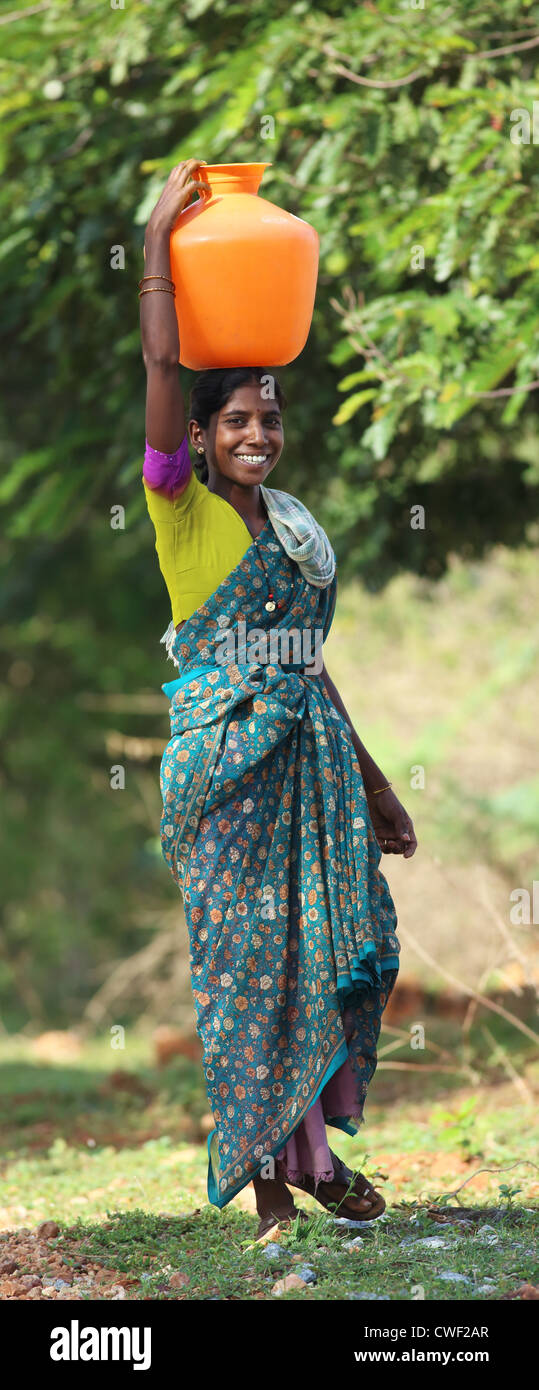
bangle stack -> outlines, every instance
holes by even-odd
[[[159,291],[168,293],[175,297],[175,288],[174,281],[168,277],[161,275],[145,275],[138,283],[139,287],[139,298],[144,294]],[[164,285],[160,285],[146,289],[140,288],[146,281],[151,279],[164,280],[173,288],[168,288]]]

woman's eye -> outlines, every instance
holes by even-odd
[[[244,423],[243,417],[228,417],[227,423],[234,425],[243,425]],[[274,416],[265,421],[267,425],[274,426],[280,425],[281,421],[280,417]]]

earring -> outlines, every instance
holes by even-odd
[[[201,455],[204,453],[204,449],[203,448],[199,448],[197,452],[198,452],[199,455]]]

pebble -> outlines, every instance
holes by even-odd
[[[356,1251],[364,1248],[364,1240],[362,1236],[357,1236],[352,1240],[344,1242],[343,1248],[352,1251]]]
[[[299,1278],[303,1280],[305,1284],[315,1284],[317,1280],[316,1272],[309,1266],[304,1264],[297,1267],[296,1272]]]
[[[487,1244],[494,1244],[498,1243],[498,1236],[496,1230],[490,1225],[486,1224],[478,1228],[475,1238],[476,1240],[480,1240]]]
[[[387,1212],[383,1212],[378,1218],[367,1220],[354,1220],[346,1218],[329,1218],[336,1224],[343,1226],[354,1228],[372,1228],[380,1223],[389,1220]]]
[[[60,1232],[60,1228],[57,1223],[51,1220],[48,1220],[37,1226],[36,1235],[44,1239],[51,1239],[57,1237]]]
[[[466,1284],[472,1283],[469,1277],[459,1273],[449,1271],[445,1271],[436,1276],[437,1279],[449,1282],[458,1282]]]
[[[276,1261],[282,1258],[284,1253],[283,1249],[278,1243],[268,1243],[264,1248],[262,1252],[264,1258],[270,1262]]]
[[[405,1248],[445,1249],[450,1249],[454,1242],[438,1237],[428,1237],[417,1240],[412,1240],[406,1239],[400,1242],[400,1247]]]
[[[275,1283],[271,1290],[272,1295],[277,1296],[292,1289],[305,1289],[307,1285],[306,1281],[301,1278],[295,1273],[290,1273]]]

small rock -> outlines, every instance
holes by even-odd
[[[295,1273],[290,1273],[282,1279],[277,1281],[274,1285],[271,1290],[272,1295],[279,1296],[283,1293],[295,1288],[299,1289],[303,1289],[307,1287],[307,1283]]]
[[[0,1276],[6,1276],[16,1271],[18,1267],[18,1263],[16,1260],[8,1259],[0,1263]]]
[[[366,1220],[342,1218],[334,1217],[330,1218],[334,1223],[344,1227],[359,1228],[372,1228],[376,1225],[389,1219],[387,1212],[383,1212],[379,1217],[374,1220]]]
[[[490,1225],[486,1224],[478,1228],[475,1238],[477,1240],[481,1240],[483,1243],[491,1245],[498,1243],[498,1236],[496,1230]]]
[[[60,1278],[54,1281],[54,1287],[59,1290],[71,1287],[67,1280]]]
[[[412,1248],[441,1249],[450,1249],[453,1242],[439,1237],[427,1237],[411,1242]]]
[[[120,1285],[113,1285],[109,1290],[109,1297],[114,1301],[121,1300],[126,1298],[126,1291],[124,1287]]]
[[[279,1244],[270,1242],[263,1250],[263,1257],[270,1262],[276,1261],[282,1259],[284,1253],[283,1249]],[[301,1260],[301,1256],[293,1258],[295,1262],[297,1259]]]
[[[435,1277],[440,1280],[451,1282],[458,1282],[468,1284],[471,1282],[468,1276],[458,1273],[449,1271],[445,1271]]]
[[[364,1245],[364,1240],[362,1236],[358,1236],[353,1239],[349,1241],[344,1242],[343,1247],[344,1249],[352,1251],[358,1251],[365,1248]]]
[[[60,1232],[60,1228],[57,1223],[49,1219],[48,1221],[42,1222],[37,1228],[36,1232],[37,1236],[46,1239],[51,1239],[57,1237]]]
[[[189,1277],[184,1273],[177,1272],[171,1276],[169,1280],[169,1287],[174,1289],[184,1287],[189,1284]]]
[[[316,1272],[309,1266],[305,1264],[297,1266],[296,1275],[306,1284],[316,1284],[317,1280]]]

